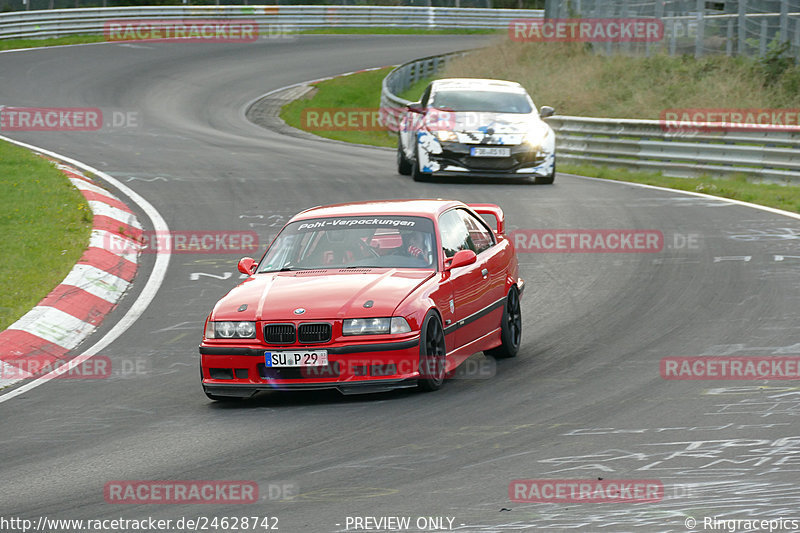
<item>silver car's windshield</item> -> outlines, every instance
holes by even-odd
[[[512,92],[469,90],[454,90],[450,91],[444,90],[435,93],[431,107],[458,112],[482,112],[505,113],[515,113],[524,114],[531,113],[532,107],[528,98],[524,93]]]
[[[268,272],[315,269],[366,268],[435,268],[437,262],[435,241],[432,221],[428,218],[401,216],[361,216],[357,217],[337,217],[313,219],[294,222],[285,227],[270,246],[259,265],[258,272]]]

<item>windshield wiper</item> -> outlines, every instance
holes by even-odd
[[[282,268],[275,270],[270,270],[260,271],[265,273],[286,272],[296,271],[309,270],[306,268],[298,268],[294,266],[290,263],[286,263]]]

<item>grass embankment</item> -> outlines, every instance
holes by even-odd
[[[54,46],[102,42],[106,40],[104,36],[100,35],[96,36],[81,35],[69,36],[56,38],[36,39],[16,39],[0,40],[0,51],[4,50],[8,50]]]
[[[362,35],[375,34],[408,35],[416,34],[425,35],[470,34],[487,34],[506,33],[495,30],[473,29],[454,29],[431,30],[419,28],[407,28],[403,27],[369,28],[354,27],[352,28],[326,28],[303,30],[287,31],[287,35],[317,34],[355,34]],[[82,44],[104,42],[108,40],[104,35],[75,35],[55,38],[33,39],[14,39],[0,40],[0,51],[66,45]],[[275,31],[284,32],[281,26],[279,29],[267,28],[259,34],[266,38],[275,38]]]
[[[0,205],[4,207],[0,213],[0,331],[5,329],[34,306],[61,282],[81,256],[89,241],[92,217],[88,204],[80,193],[73,187],[64,174],[48,161],[12,144],[0,141]]]
[[[506,79],[520,82],[529,90],[538,105],[551,105],[562,115],[628,118],[659,119],[662,110],[675,108],[800,108],[800,69],[778,57],[769,57],[764,61],[716,56],[705,58],[655,56],[651,58],[595,55],[583,45],[569,45],[522,43],[508,41],[452,61],[441,77],[480,77]],[[593,165],[578,165],[559,162],[559,171],[593,177],[635,182],[726,197],[800,213],[800,187],[749,182],[743,175],[726,178],[672,178],[653,172],[633,171]],[[288,124],[302,129],[300,118],[302,110],[309,107],[375,108],[379,105],[381,82],[388,70],[356,74],[318,83],[316,93],[310,98],[296,101],[284,107],[281,116]],[[396,137],[383,131],[311,131],[319,135],[345,141],[392,147],[396,146]],[[421,80],[399,96],[416,101],[429,80]]]
[[[401,35],[410,34],[435,35],[458,34],[503,34],[508,33],[504,30],[502,31],[491,29],[460,29],[456,28],[431,30],[427,29],[406,27],[408,28],[392,27],[377,28],[363,27],[351,27],[349,28],[324,28],[304,30],[297,31],[298,34],[362,34],[366,35],[375,34],[396,34]]]
[[[711,56],[698,59],[688,56],[655,55],[649,58],[617,55],[611,56],[596,55],[584,44],[522,43],[505,40],[497,45],[454,60],[448,66],[444,75],[448,77],[480,77],[506,79],[519,82],[526,87],[538,105],[551,105],[562,115],[621,118],[659,119],[662,110],[676,108],[800,108],[800,70],[792,60],[772,54],[762,61],[739,57]]]
[[[375,121],[367,120],[371,127],[367,129],[338,131],[331,129],[316,129],[306,126],[302,112],[307,109],[332,111],[341,110],[373,110],[371,117],[377,119],[377,111],[380,105],[381,83],[393,67],[386,68],[339,77],[319,82],[313,86],[317,89],[305,97],[294,101],[283,107],[280,114],[281,118],[288,124],[326,138],[355,143],[394,147],[398,144],[396,134],[387,132]],[[408,99],[417,98],[427,82],[427,80],[411,87],[399,96]]]

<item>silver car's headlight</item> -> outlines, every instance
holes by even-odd
[[[440,130],[433,133],[440,142],[458,142],[458,137],[456,133],[452,131]]]
[[[537,134],[526,134],[522,140],[522,144],[526,145],[532,150],[539,151],[543,142],[543,138],[540,134],[536,133]]]
[[[247,321],[209,321],[206,326],[205,335],[206,339],[250,339],[255,338],[255,322]]]
[[[540,151],[542,146],[547,138],[550,134],[550,129],[533,128],[525,134],[522,140],[522,144],[526,144],[533,150]]]
[[[347,336],[360,335],[409,333],[411,329],[409,325],[405,319],[401,317],[382,317],[379,318],[345,319],[343,322],[343,335]]]

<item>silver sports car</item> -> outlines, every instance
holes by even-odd
[[[454,78],[436,80],[429,84],[419,102],[409,104],[400,124],[397,156],[398,170],[403,175],[411,174],[417,182],[437,176],[533,177],[536,183],[552,184],[556,173],[555,152],[555,133],[543,119],[555,113],[552,107],[544,106],[538,111],[529,95],[520,84],[507,81],[484,79]]]

